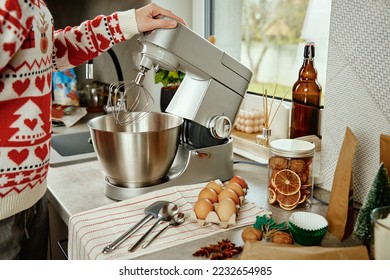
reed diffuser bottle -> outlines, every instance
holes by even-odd
[[[322,89],[317,80],[317,71],[314,64],[315,50],[315,44],[312,42],[306,42],[304,49],[304,60],[299,72],[299,76],[292,89],[292,104],[291,123],[290,138],[295,138],[310,135],[315,135],[320,137],[319,120]]]

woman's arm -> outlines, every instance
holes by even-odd
[[[62,70],[77,66],[99,55],[115,45],[128,39],[138,33],[137,24],[134,10],[129,10],[124,12],[116,12],[108,16],[97,16],[92,20],[88,20],[75,27],[67,27],[63,29],[57,30],[54,33],[53,66],[54,70]]]
[[[0,3],[0,74],[21,47],[32,27],[34,17],[33,14],[33,6],[30,1],[18,0],[2,0]]]

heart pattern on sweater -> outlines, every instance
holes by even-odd
[[[29,153],[28,149],[22,149],[21,151],[15,150],[11,150],[8,154],[9,159],[11,160],[19,166],[26,160],[29,154]]]
[[[99,47],[101,50],[104,49],[108,48],[110,43],[110,42],[111,41],[102,35],[100,34],[96,34],[98,35],[96,36],[99,42]]]
[[[3,50],[6,52],[8,52],[10,57],[13,57],[15,53],[16,49],[16,43],[14,42],[10,43],[4,43],[3,46]]]
[[[19,80],[15,81],[12,85],[13,90],[20,96],[26,91],[30,84],[30,80],[29,78],[23,81]]]
[[[56,52],[56,57],[59,58],[63,58],[66,53],[67,49],[65,45],[59,40],[55,40],[54,43],[55,48],[57,49]]]
[[[93,24],[91,25],[95,28],[98,28],[100,25],[103,18],[104,17],[100,15],[100,16],[95,17],[95,19],[93,19],[91,23]]]
[[[45,76],[40,76],[39,78],[39,76],[35,78],[35,84],[36,86],[40,91],[41,92],[43,93],[43,91],[45,84]]]
[[[46,157],[48,153],[48,150],[47,145],[43,145],[42,147],[38,146],[35,150],[34,152],[37,157],[43,161]]]
[[[24,119],[24,124],[28,127],[33,131],[37,124],[38,120],[35,118],[33,119]]]

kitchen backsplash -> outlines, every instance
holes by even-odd
[[[324,179],[323,187],[330,190],[340,149],[345,133],[346,127],[350,128],[357,137],[358,143],[353,169],[353,180],[355,201],[363,203],[379,167],[379,146],[380,134],[390,134],[390,50],[388,44],[390,40],[390,2],[386,0],[340,0],[332,2],[328,60],[325,105],[322,130],[323,139],[322,144],[321,166]]]

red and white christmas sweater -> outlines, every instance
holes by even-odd
[[[50,150],[51,120],[52,72],[74,67],[95,57],[116,44],[126,40],[138,33],[134,10],[114,13],[108,16],[98,16],[92,20],[83,22],[77,27],[54,30],[52,17],[43,0],[0,0],[0,221],[32,206],[43,196],[46,190],[46,176],[48,171]]]

